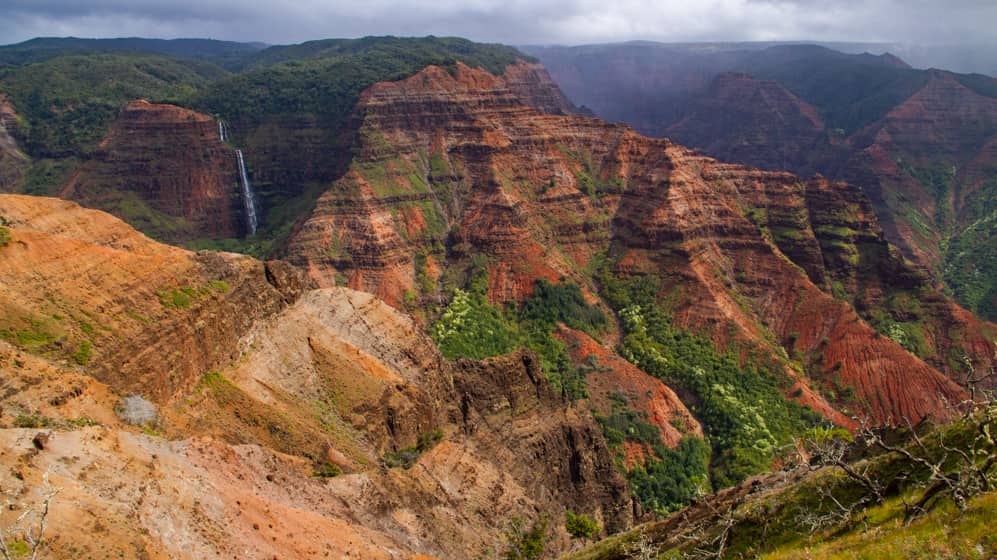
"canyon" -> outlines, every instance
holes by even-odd
[[[967,153],[958,142],[987,144],[956,170],[962,188],[946,191],[948,207],[978,218],[988,190],[990,100],[947,73],[936,72],[908,101],[842,137],[825,112],[778,81],[740,72],[685,78],[680,88],[709,88],[666,132],[696,148],[601,120],[565,95],[543,65],[495,45],[401,73],[358,48],[406,40],[370,38],[306,44],[289,64],[284,47],[249,51],[246,71],[223,77],[185,99],[129,99],[98,133],[93,149],[65,157],[74,167],[46,189],[58,198],[0,193],[0,487],[14,507],[0,513],[8,525],[58,487],[49,522],[49,552],[56,557],[461,558],[501,555],[531,528],[544,527],[548,556],[581,549],[567,522],[580,513],[597,523],[593,540],[623,532],[667,514],[688,504],[700,517],[708,494],[742,497],[760,485],[773,494],[803,479],[778,472],[811,430],[873,426],[888,433],[958,418],[971,396],[966,377],[995,367],[997,326],[960,305],[938,281],[940,229],[918,243],[890,193],[904,192],[925,215],[940,216],[938,192],[923,194],[909,177]],[[0,192],[20,192],[52,158],[25,141],[26,106],[0,98]],[[304,96],[288,84],[342,74],[356,82]],[[511,342],[502,350],[461,355],[447,336]],[[361,62],[325,61],[338,49],[359,49]],[[126,409],[137,401],[154,419],[136,421]],[[911,70],[894,58],[874,57],[875,66]],[[843,171],[819,175],[827,153]],[[260,98],[278,75],[287,89]],[[924,136],[951,151],[926,152]],[[451,38],[419,42],[452,50]]]
[[[198,254],[155,243],[109,215],[53,199],[1,195],[0,212],[13,235],[2,251],[4,326],[19,346],[0,341],[3,368],[4,488],[15,488],[20,501],[31,502],[44,490],[42,477],[61,491],[50,522],[53,554],[121,553],[126,555],[219,557],[227,555],[321,557],[328,553],[388,558],[400,552],[462,558],[500,544],[509,518],[572,508],[594,514],[611,532],[628,527],[635,514],[624,481],[615,473],[601,433],[588,411],[553,394],[529,353],[479,361],[446,362],[410,319],[368,295],[341,288],[315,290],[289,266],[228,254]],[[119,395],[142,394],[159,408],[154,431],[129,428],[115,412]],[[380,466],[387,455],[411,447],[433,432],[437,441],[409,468],[388,470]],[[313,475],[322,465],[334,465],[344,473],[327,481]],[[31,441],[39,433],[47,434],[42,450]],[[86,359],[70,359],[86,344]],[[25,418],[44,418],[35,430]]]

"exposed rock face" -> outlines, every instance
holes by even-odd
[[[29,158],[20,150],[12,133],[17,127],[17,115],[13,107],[1,93],[0,95],[0,192],[12,192],[20,185],[25,171],[29,163]]]
[[[13,241],[0,251],[2,317],[0,326],[10,337],[37,341],[39,351],[55,356],[71,357],[89,366],[89,373],[123,392],[136,391],[167,402],[187,392],[205,371],[230,363],[237,355],[236,342],[255,321],[282,310],[296,290],[269,282],[266,269],[280,270],[281,263],[265,264],[247,257],[217,253],[194,253],[155,243],[120,221],[102,212],[84,209],[69,201],[5,194],[0,197],[0,212],[12,230]]]
[[[496,456],[531,457],[533,461],[514,460],[502,463],[502,467],[524,488],[526,495],[541,503],[552,501],[575,511],[594,512],[609,533],[617,532],[631,523],[633,511],[627,487],[621,476],[606,476],[616,471],[601,430],[583,406],[573,406],[552,391],[534,355],[526,351],[481,362],[461,361],[457,366],[459,372],[455,379],[465,433],[481,452]],[[542,471],[537,471],[538,462],[544,465]]]
[[[552,79],[543,64],[521,62],[507,67],[503,75],[506,87],[514,93],[522,103],[542,113],[553,114],[573,114],[587,112],[573,105]]]
[[[503,78],[460,66],[454,76],[432,66],[419,74],[399,82],[377,84],[364,93],[357,110],[361,120],[358,153],[349,173],[320,199],[312,215],[294,235],[287,248],[289,258],[305,266],[321,285],[347,280],[351,287],[375,293],[396,306],[411,296],[434,299],[439,269],[460,271],[472,253],[488,256],[489,292],[494,302],[519,301],[530,295],[535,279],[569,279],[589,285],[581,271],[596,255],[611,247],[621,275],[650,273],[667,280],[663,295],[677,289],[673,312],[681,325],[708,333],[721,345],[744,340],[775,353],[779,345],[812,358],[812,372],[802,376],[787,367],[797,398],[840,423],[849,422],[821,397],[821,386],[838,377],[855,390],[855,399],[840,404],[883,423],[943,412],[963,393],[939,372],[870,328],[849,305],[829,295],[842,273],[834,264],[848,250],[849,260],[872,264],[821,227],[842,218],[880,250],[889,252],[867,207],[847,197],[863,198],[854,188],[842,197],[832,194],[839,188],[819,179],[804,184],[790,174],[757,171],[716,162],[666,141],[641,137],[627,128],[577,116],[544,115],[530,109],[511,94]],[[918,277],[899,257],[891,270],[859,268],[866,276]],[[933,288],[923,279],[910,279],[909,284],[932,293]],[[946,332],[940,324],[934,331],[943,340]]]
[[[0,487],[28,505],[44,490],[43,473],[63,489],[50,525],[53,555],[66,556],[100,549],[159,558],[196,558],[353,555],[366,558],[475,557],[500,546],[513,516],[531,520],[543,513],[552,517],[551,553],[565,550],[570,540],[562,525],[566,506],[594,516],[610,530],[626,529],[634,519],[632,501],[591,413],[553,393],[529,352],[482,362],[446,363],[414,320],[365,293],[344,289],[317,290],[286,264],[221,253],[194,253],[153,242],[113,217],[57,199],[1,195],[0,212],[12,230],[12,241],[0,249],[0,333],[24,349],[0,342],[0,438],[7,452],[0,456]],[[154,429],[173,440],[139,434],[139,428],[125,426],[112,411],[122,396],[140,393],[158,404],[159,417]],[[36,430],[9,428],[30,416],[53,429],[38,451]],[[344,473],[328,480],[314,476],[333,464]],[[411,467],[390,466],[390,457],[407,457]]]
[[[245,229],[234,151],[221,142],[217,122],[205,115],[172,105],[154,104],[140,99],[127,105],[92,159],[82,166],[63,190],[61,196],[74,199],[86,205],[110,211],[129,221],[133,226],[160,239],[173,241],[197,238],[223,238],[240,236]]]
[[[594,515],[612,531],[630,525],[634,513],[625,482],[617,475],[599,427],[584,407],[576,407],[552,392],[533,355],[525,352],[481,362],[446,363],[416,323],[369,294],[340,288],[309,292],[292,307],[243,339],[244,357],[223,374],[248,395],[288,415],[320,418],[322,425],[336,427],[318,438],[329,447],[309,450],[366,479],[375,487],[352,510],[359,520],[369,511],[392,511],[391,517],[381,516],[373,527],[402,537],[407,547],[447,557],[472,557],[493,545],[511,517],[533,518],[535,511],[560,512],[566,507]],[[385,455],[417,447],[421,437],[441,429],[443,441],[424,454],[411,470],[380,473],[375,469]],[[227,439],[235,438],[247,428],[236,423],[214,425]],[[558,533],[554,547],[568,544]]]
[[[653,60],[646,71],[655,77],[634,76],[632,71],[623,71],[621,90],[637,94],[641,102],[621,104],[622,97],[605,99],[602,115],[618,115],[641,130],[664,135],[721,159],[771,170],[789,170],[804,177],[817,173],[856,185],[870,198],[885,234],[915,265],[925,269],[936,282],[944,282],[959,302],[988,319],[997,319],[997,266],[987,265],[997,253],[992,234],[997,226],[991,201],[997,186],[993,179],[997,164],[997,81],[984,76],[908,69],[894,57],[852,56],[828,52],[810,68],[793,58],[793,49],[785,50],[782,63],[776,48],[755,54],[677,54],[674,61]],[[605,54],[579,55],[578,64],[589,67],[585,85],[554,54],[556,74],[583,98],[603,92],[590,67]],[[723,72],[726,67],[778,78],[782,83]],[[884,311],[903,321],[893,310],[863,309],[865,319]],[[968,356],[982,368],[990,363],[990,356]],[[657,80],[661,91],[646,91],[645,82]],[[790,88],[813,101],[817,109],[798,98]],[[862,81],[861,93],[846,84]],[[956,360],[946,359],[945,367],[957,368]],[[706,74],[712,81],[696,85]],[[689,58],[702,57],[698,64],[690,64]],[[652,59],[658,54],[644,48]]]

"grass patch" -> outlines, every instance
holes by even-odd
[[[90,342],[86,340],[82,340],[77,346],[71,355],[72,360],[80,365],[86,365],[92,360],[92,347]]]

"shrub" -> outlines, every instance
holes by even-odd
[[[160,302],[164,307],[174,309],[185,309],[190,307],[192,302],[191,294],[182,289],[174,289],[170,291],[160,291],[156,292]]]
[[[313,475],[314,477],[323,478],[332,478],[342,474],[342,468],[335,464],[327,461],[317,464]]]
[[[450,303],[433,328],[432,335],[444,356],[450,359],[465,357],[480,359],[507,353],[518,347],[518,337],[514,327],[487,300],[487,296],[481,293],[469,293],[457,288]]]
[[[587,397],[584,372],[573,366],[564,344],[552,336],[552,330],[560,321],[573,328],[594,334],[609,324],[604,314],[586,302],[579,286],[568,283],[555,285],[539,279],[533,295],[518,312],[511,310],[504,314],[489,303],[487,296],[487,276],[484,272],[485,262],[472,264],[473,272],[468,291],[457,289],[449,305],[430,331],[444,356],[451,359],[462,357],[480,359],[507,353],[519,347],[526,346],[538,354],[542,368],[553,389],[564,394],[573,400]]]
[[[516,518],[512,520],[507,536],[508,546],[505,556],[505,560],[537,560],[543,557],[546,546],[548,523],[547,517],[540,517],[529,529],[525,528],[523,520]]]
[[[83,340],[71,355],[71,357],[78,365],[85,365],[89,363],[92,357],[92,349],[90,341]]]
[[[38,428],[47,427],[50,423],[49,419],[38,415],[18,415],[14,421],[14,428]]]
[[[10,229],[4,226],[0,226],[0,247],[3,247],[10,243],[11,237]]]
[[[435,430],[430,432],[422,433],[418,437],[416,446],[405,448],[399,450],[386,453],[384,457],[384,465],[389,468],[401,467],[408,469],[414,465],[422,454],[431,449],[443,438],[443,432],[440,430]]]
[[[594,518],[585,514],[575,514],[570,508],[566,513],[566,529],[573,538],[581,538],[588,539],[597,535],[600,531],[600,527]]]
[[[121,419],[128,424],[138,426],[143,426],[155,423],[157,419],[157,410],[155,405],[140,395],[130,395],[122,399],[116,408],[116,412]]]

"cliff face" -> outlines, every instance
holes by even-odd
[[[49,526],[57,556],[100,550],[138,551],[151,557],[212,558],[243,554],[259,557],[289,554],[318,559],[328,554],[381,558],[427,554],[447,558],[475,557],[500,543],[513,517],[531,520],[543,513],[551,517],[550,552],[563,551],[570,541],[562,526],[566,506],[592,515],[611,531],[627,528],[633,520],[632,501],[591,413],[553,393],[531,353],[521,353],[484,362],[446,362],[412,319],[367,294],[344,289],[313,290],[298,272],[283,264],[222,253],[195,253],[155,243],[111,216],[55,199],[2,195],[0,213],[12,231],[11,242],[0,248],[0,370],[0,439],[9,451],[0,459],[3,490],[15,489],[20,503],[30,504],[44,488],[44,473],[63,490]],[[122,423],[114,410],[123,395],[140,394],[157,404],[160,417],[146,434]],[[40,453],[32,440],[39,429],[17,428],[30,416],[49,434]],[[326,480],[314,474],[334,469],[344,473]]]
[[[169,401],[191,388],[203,371],[232,361],[235,343],[254,321],[283,309],[301,287],[293,281],[294,273],[278,274],[286,266],[276,262],[266,264],[234,254],[193,253],[155,243],[127,225],[100,212],[83,209],[74,203],[27,196],[7,195],[0,199],[0,214],[12,230],[13,240],[0,254],[3,265],[3,324],[0,328],[8,338],[25,341],[44,354],[84,363],[95,377],[123,391],[139,391]]]
[[[0,96],[0,192],[14,192],[20,185],[29,162],[29,158],[19,148],[13,134],[17,126],[17,115],[13,107],[1,93]]]
[[[893,217],[894,235],[900,245],[919,261],[934,269],[939,270],[946,258],[941,238],[981,217],[978,209],[969,204],[983,188],[991,187],[989,172],[996,164],[990,157],[992,150],[988,147],[997,137],[997,99],[980,95],[957,81],[951,73],[935,72],[923,88],[892,110],[881,120],[858,132],[849,139],[854,151],[840,172],[843,177],[859,180],[881,206],[882,213]]]
[[[782,82],[753,78],[746,74],[718,74],[709,84],[673,103],[675,116],[657,120],[668,125],[650,129],[719,158],[771,170],[785,169],[804,176],[818,173],[859,186],[870,200],[887,238],[936,281],[943,282],[959,302],[990,320],[997,316],[997,266],[987,265],[997,253],[992,234],[995,229],[993,198],[997,129],[997,104],[994,79],[939,71],[914,71],[897,66],[884,57],[873,67],[861,61],[831,63],[826,71],[801,67],[784,71],[765,66],[769,54],[759,56],[755,71],[780,78]],[[701,75],[688,67],[675,74],[661,74],[670,89],[681,88],[685,81]],[[816,109],[789,90],[793,88],[820,105]],[[639,88],[643,79],[631,78],[627,88]],[[627,121],[639,126],[645,122],[637,115]],[[641,109],[647,118],[656,119],[653,109]],[[835,128],[845,122],[859,125],[849,129]],[[869,84],[848,88],[842,84],[858,82]],[[814,88],[814,82],[827,83],[827,88]]]
[[[855,243],[838,240],[834,220],[844,220],[858,232],[867,231],[876,250],[890,252],[860,192],[817,179],[805,184],[791,175],[722,164],[665,141],[644,138],[623,127],[581,117],[541,114],[520,103],[502,78],[460,66],[454,76],[434,66],[404,81],[374,85],[363,95],[356,114],[360,120],[358,154],[348,174],[319,199],[313,214],[288,242],[287,257],[305,266],[320,284],[342,283],[377,294],[396,306],[405,301],[433,301],[439,289],[465,268],[472,253],[487,256],[489,294],[494,302],[521,301],[530,294],[535,279],[569,279],[590,286],[583,271],[598,254],[610,249],[620,275],[651,274],[666,280],[662,295],[677,289],[673,312],[681,325],[707,333],[722,346],[742,340],[777,354],[778,347],[807,356],[812,368],[803,376],[788,368],[797,398],[839,422],[848,423],[820,394],[837,378],[855,389],[852,412],[866,411],[879,422],[946,410],[946,400],[961,398],[961,390],[937,371],[867,325],[850,305],[830,295],[853,267],[883,282],[904,282],[930,294],[934,288],[897,257],[892,270],[876,268],[875,257],[864,258]],[[939,349],[957,344],[941,323],[932,323]],[[958,317],[969,316],[936,295]],[[978,325],[968,320],[963,328],[978,334]],[[962,346],[980,354],[991,346]]]
[[[234,150],[222,143],[217,122],[205,115],[176,106],[149,103],[141,100],[127,104],[92,160],[82,164],[60,195],[114,213],[141,230],[160,239],[175,241],[197,238],[221,238],[241,236],[246,228]]]

